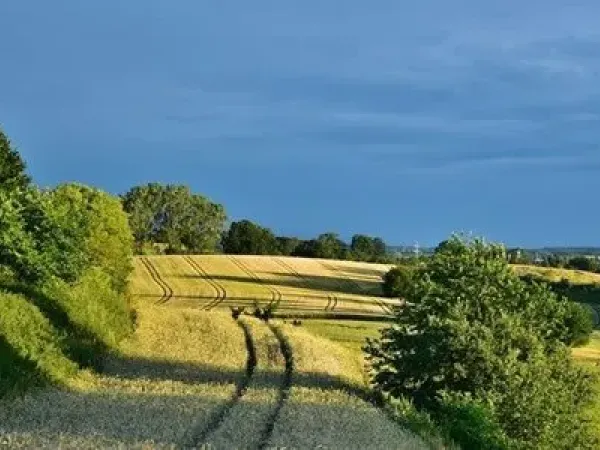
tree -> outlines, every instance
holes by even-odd
[[[405,307],[397,311],[393,326],[383,330],[379,339],[369,341],[365,348],[372,368],[372,381],[376,391],[393,398],[409,398],[418,408],[430,411],[442,422],[446,399],[485,406],[486,412],[500,427],[510,441],[524,448],[594,448],[595,444],[583,419],[583,409],[592,396],[591,378],[572,362],[566,342],[571,339],[565,320],[569,313],[569,301],[554,294],[544,284],[522,282],[508,264],[504,247],[485,243],[479,240],[465,241],[453,236],[429,259],[415,269],[411,282],[404,290]]]
[[[351,242],[350,249],[354,258],[360,261],[369,261],[372,259],[375,252],[374,239],[368,236],[358,234],[353,236]]]
[[[319,235],[315,244],[315,258],[332,259],[346,259],[348,250],[346,244],[340,239],[338,234],[330,232]]]
[[[575,256],[567,261],[566,266],[568,268],[584,271],[595,272],[600,269],[599,264],[597,260],[589,257],[583,256]]]
[[[248,220],[241,221],[232,223],[228,231],[223,237],[222,242],[222,246],[224,253],[229,254],[270,255],[278,254],[278,242],[275,236],[271,230],[260,226]]]
[[[413,282],[413,275],[412,268],[408,267],[394,267],[387,272],[384,276],[382,289],[385,296],[392,298],[403,298],[405,293]]]
[[[352,258],[360,261],[375,262],[385,258],[387,254],[387,247],[384,241],[380,238],[358,234],[353,236],[350,247]]]
[[[29,185],[30,179],[26,172],[26,165],[20,156],[16,149],[12,148],[11,144],[8,138],[0,128],[0,190],[11,191],[17,189],[23,189]]]
[[[309,240],[302,240],[296,248],[292,254],[292,256],[310,258],[316,258],[317,252],[317,241],[313,239]]]
[[[54,189],[51,193],[51,198],[53,222],[62,228],[71,230],[73,239],[78,240],[77,244],[86,257],[86,269],[92,267],[98,267],[110,276],[113,288],[119,292],[124,292],[132,267],[133,245],[133,238],[129,225],[127,216],[124,212],[120,200],[99,190],[78,184],[63,184]]]
[[[376,237],[373,239],[374,255],[375,262],[376,261],[384,259],[388,256],[387,246],[385,242],[382,238]]]
[[[0,191],[0,265],[9,270],[17,280],[32,284],[39,283],[52,277],[57,277],[68,282],[75,281],[82,273],[86,265],[86,256],[81,248],[78,236],[80,229],[69,224],[61,224],[55,220],[50,194],[29,186],[24,190],[9,192]]]
[[[163,185],[156,183],[152,183],[145,186],[136,186],[122,196],[124,210],[128,213],[130,225],[134,236],[137,251],[141,252],[145,245],[152,243],[160,243],[166,245],[168,253],[186,252],[191,253],[207,253],[214,252],[219,242],[226,219],[225,211],[222,205],[210,202],[206,197],[192,193],[188,187],[175,185]]]
[[[280,236],[276,238],[277,242],[278,252],[282,255],[289,256],[293,255],[296,250],[301,243],[300,239],[293,237]]]

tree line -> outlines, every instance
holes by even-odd
[[[337,233],[332,232],[324,233],[313,239],[302,239],[290,236],[278,236],[270,229],[248,220],[235,221],[227,226],[227,215],[223,205],[212,202],[204,196],[192,193],[188,186],[152,183],[144,186],[136,186],[121,196],[123,207],[129,216],[130,224],[135,241],[135,249],[137,253],[166,253],[170,254],[193,253],[211,253],[294,256],[333,259],[343,259],[372,262],[388,262],[391,257],[382,238],[359,234],[353,236],[350,243],[343,241]]]
[[[544,267],[569,269],[600,273],[600,260],[598,255],[592,254],[588,255],[578,254],[560,253],[556,252],[539,255],[523,249],[510,249],[506,255],[510,263],[517,264],[538,265]]]

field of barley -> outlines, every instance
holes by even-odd
[[[207,310],[220,310],[232,307],[246,307],[249,311],[256,305],[263,307],[270,305],[275,306],[277,317],[312,317],[376,319],[390,316],[394,307],[400,304],[397,300],[383,299],[381,291],[381,277],[391,267],[386,265],[300,258],[263,256],[236,256],[208,255],[204,256],[150,256],[137,258],[131,284],[131,294],[150,303]]]
[[[82,372],[65,386],[34,391],[21,398],[0,401],[0,447],[37,449],[42,448],[82,449],[105,448],[203,448],[226,449],[307,448],[352,449],[427,449],[423,442],[403,429],[365,399],[366,387],[360,354],[330,340],[317,336],[306,329],[275,320],[268,324],[250,317],[233,320],[229,313],[218,310],[207,312],[193,308],[146,305],[138,305],[138,327],[134,336],[122,344],[119,352],[106,359],[102,373]]]

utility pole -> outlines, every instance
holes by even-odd
[[[415,256],[418,258],[420,254],[420,247],[418,242],[415,242],[414,249]]]

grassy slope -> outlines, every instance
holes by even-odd
[[[294,356],[291,391],[282,402],[282,384],[286,375],[286,362],[280,350],[281,344],[267,326],[253,319],[243,319],[251,333],[257,360],[256,368],[240,399],[232,403],[239,384],[248,379],[246,368],[248,361],[247,342],[243,329],[226,314],[213,311],[209,313],[182,308],[144,306],[139,309],[139,326],[134,336],[122,344],[119,355],[108,357],[103,375],[84,372],[69,380],[66,389],[51,388],[32,392],[20,399],[0,401],[0,435],[3,443],[13,448],[90,448],[123,446],[129,448],[165,448],[209,442],[220,448],[265,444],[306,448],[321,444],[334,448],[365,446],[372,448],[422,448],[420,442],[406,433],[379,411],[349,392],[363,388],[361,363],[355,354],[342,347],[311,335],[308,331],[279,323]],[[276,412],[278,417],[271,430],[264,428]],[[215,421],[223,410],[227,411],[221,421]]]

